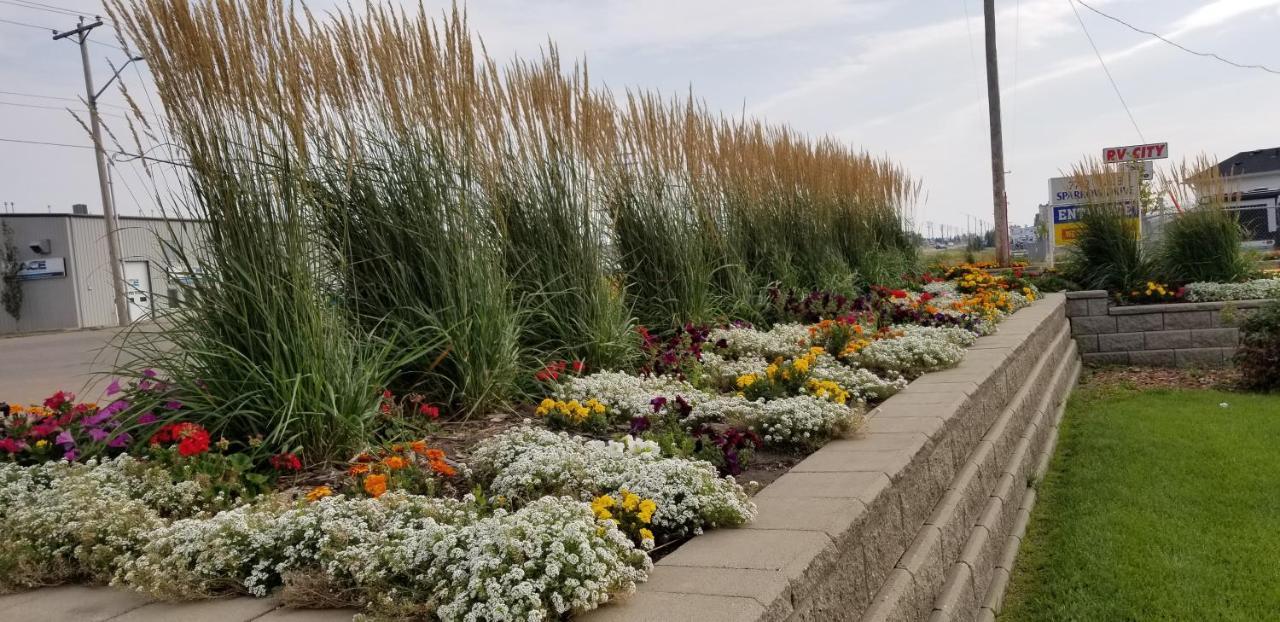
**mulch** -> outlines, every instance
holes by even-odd
[[[1239,390],[1239,372],[1234,368],[1187,369],[1146,367],[1107,367],[1087,370],[1082,378],[1082,384],[1091,385],[1119,385],[1141,390],[1148,389],[1213,389],[1229,391]]]

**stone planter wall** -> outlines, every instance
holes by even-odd
[[[1070,319],[1072,333],[1085,364],[1096,365],[1112,364],[1181,367],[1221,366],[1230,363],[1239,341],[1237,321],[1265,304],[1263,300],[1123,306],[1111,305],[1105,290],[1067,292],[1067,313]]]
[[[1065,312],[1066,297],[1054,293],[1001,323],[998,334],[978,339],[957,368],[924,376],[871,412],[861,437],[835,441],[814,453],[758,494],[759,518],[744,528],[717,530],[693,539],[658,562],[650,579],[635,594],[583,617],[588,620],[690,620],[701,622],[752,620],[963,620],[995,618],[1035,494],[1028,481],[1043,469],[1055,443],[1062,407],[1078,373],[1079,362]]]

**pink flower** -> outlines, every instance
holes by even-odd
[[[136,423],[143,424],[150,424],[155,422],[159,419],[153,412],[149,411],[139,416]]]
[[[120,393],[122,389],[120,383],[119,379],[113,379],[107,388],[106,395],[111,396]]]
[[[121,448],[126,446],[131,439],[130,435],[125,432],[114,437],[107,443],[108,447],[115,448]]]

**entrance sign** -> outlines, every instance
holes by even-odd
[[[1051,207],[1053,224],[1054,244],[1058,246],[1067,246],[1073,244],[1082,227],[1080,220],[1089,205],[1063,205]],[[1123,202],[1126,220],[1136,233],[1140,230],[1140,210],[1137,202]]]
[[[1080,188],[1073,177],[1049,178],[1050,205],[1055,207],[1062,205],[1078,205],[1092,203],[1134,202],[1138,201],[1140,184],[1135,173],[1125,175],[1115,175],[1114,184],[1107,187],[1093,187],[1086,189]]]
[[[1148,144],[1106,148],[1103,151],[1103,160],[1107,163],[1115,163],[1168,158],[1168,143],[1153,143]]]

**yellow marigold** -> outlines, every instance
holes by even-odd
[[[606,407],[602,403],[595,399],[591,398],[586,401],[585,406],[589,408],[593,413],[598,414],[602,414],[606,411]]]
[[[777,375],[779,367],[777,361],[769,365],[766,369],[766,374],[769,378],[773,379]]]
[[[549,398],[545,398],[540,403],[535,412],[539,416],[545,416],[550,413],[552,409],[556,407],[556,401]]]
[[[810,368],[811,363],[809,359],[801,357],[803,358],[796,359],[793,364],[794,369],[803,374],[808,372]]]
[[[44,439],[40,439],[35,443],[35,447],[38,448],[44,448],[44,447],[48,446],[49,442],[48,441]]]
[[[758,379],[757,374],[745,374],[738,377],[736,381],[737,388],[747,388],[753,385]]]
[[[641,500],[639,496],[624,489],[623,488],[622,493],[623,498],[622,503],[623,510],[632,511],[632,512],[636,511]]]
[[[321,485],[313,488],[306,494],[306,500],[310,502],[315,502],[322,498],[330,496],[333,494],[333,490],[328,486]]]
[[[371,474],[363,479],[363,487],[364,491],[374,498],[378,498],[386,492],[387,488],[387,476],[384,474]]]
[[[637,516],[640,521],[647,524],[651,522],[652,516],[657,509],[656,502],[651,499],[645,499],[639,502]]]
[[[654,537],[653,532],[646,528],[640,528],[638,531],[640,537],[642,541],[653,541]]]

